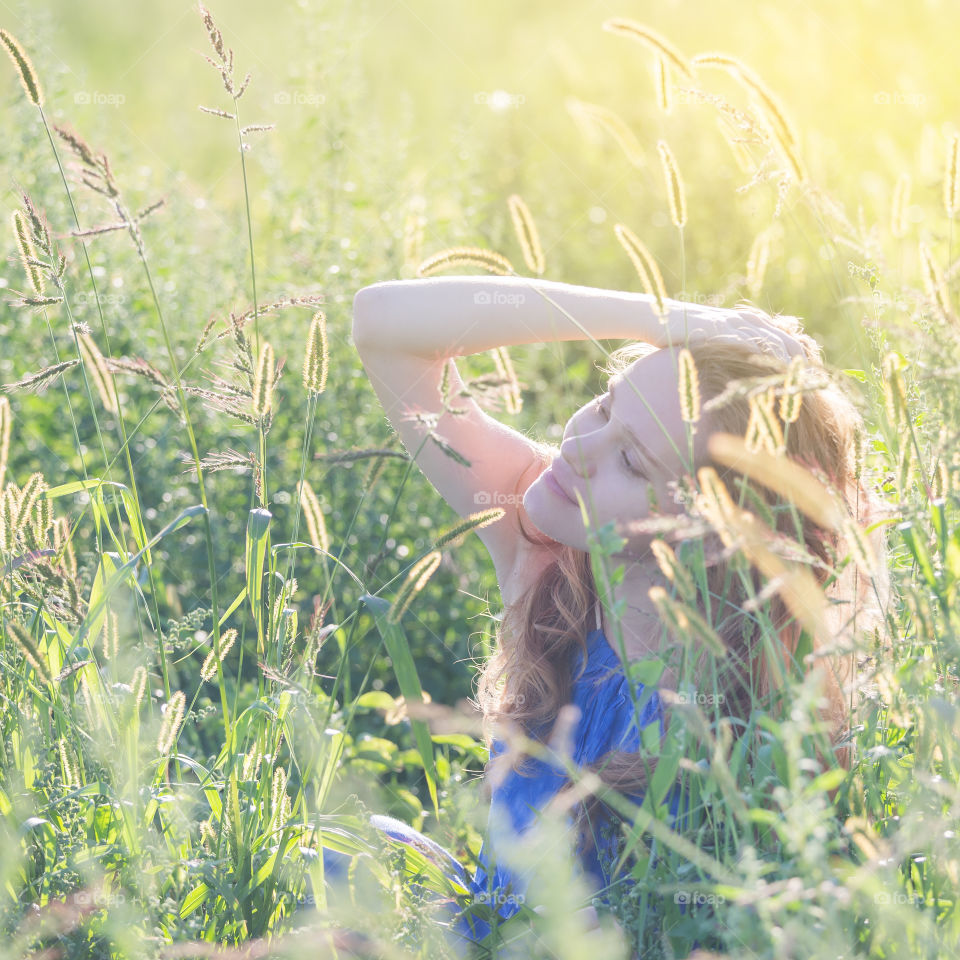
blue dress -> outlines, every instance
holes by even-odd
[[[432,858],[445,873],[467,887],[478,901],[488,903],[504,921],[520,910],[528,880],[527,871],[508,869],[495,854],[504,850],[535,822],[543,806],[570,780],[564,771],[537,757],[527,757],[527,776],[509,770],[491,793],[489,818],[474,877],[444,848],[400,820],[382,815],[371,816],[371,823],[393,840],[414,846]],[[662,706],[657,690],[636,681],[632,700],[620,659],[603,634],[597,609],[597,627],[586,635],[587,663],[581,675],[583,656],[579,648],[574,655],[571,701],[581,712],[571,737],[572,759],[580,767],[596,762],[611,750],[639,751],[641,729],[657,721],[662,736],[664,721]],[[595,841],[587,851],[577,846],[577,870],[591,879],[601,900],[609,902],[603,892],[612,882],[605,868],[613,859],[614,837],[605,827],[610,815],[590,824]],[[453,943],[480,941],[491,931],[489,922],[450,902],[448,912]],[[496,738],[491,745],[491,758],[500,755],[507,746]],[[325,862],[336,872],[340,866],[325,848]],[[675,817],[678,795],[672,790],[670,809]],[[627,797],[639,805],[642,794]]]

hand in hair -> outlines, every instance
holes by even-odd
[[[803,331],[800,322],[796,317],[781,315],[775,317],[743,300],[735,309],[686,303],[682,301],[669,301],[669,309],[666,322],[659,327],[659,335],[652,345],[659,347],[681,346],[688,342],[700,341],[743,342],[786,363],[796,356],[803,356],[811,362],[821,362],[821,350],[815,340]]]

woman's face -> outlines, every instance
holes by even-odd
[[[579,409],[565,426],[559,457],[526,491],[522,504],[538,530],[556,541],[586,550],[586,532],[575,494],[581,493],[592,526],[599,528],[610,521],[628,522],[649,516],[654,495],[660,512],[679,513],[682,509],[676,498],[676,488],[667,485],[692,472],[688,433],[690,426],[681,419],[675,352],[663,348],[637,360],[610,382],[608,391]],[[701,431],[693,435],[693,464],[703,463],[706,443]],[[628,540],[625,550],[643,549],[651,537],[624,535]]]

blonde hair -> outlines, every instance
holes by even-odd
[[[495,731],[517,725],[525,735],[540,741],[562,706],[571,700],[573,656],[579,648],[586,662],[586,635],[592,628],[597,593],[588,552],[531,535],[520,521],[521,534],[529,543],[552,547],[557,555],[520,599],[504,609],[494,653],[479,673],[477,699],[489,744]],[[803,464],[838,493],[851,518],[866,527],[883,514],[881,503],[864,481],[856,445],[863,421],[853,401],[821,365],[818,344],[800,330],[796,317],[769,318],[802,341],[807,359],[825,384],[804,392],[797,418],[785,432],[785,455]],[[725,602],[713,625],[726,647],[728,668],[718,674],[724,713],[746,719],[754,705],[772,694],[785,663],[779,662],[781,653],[795,654],[800,631],[779,595],[773,594],[768,612],[783,649],[773,650],[757,619],[745,611],[744,604],[764,586],[759,572],[750,566],[746,581],[728,575],[728,561],[718,549],[706,572],[710,595]],[[835,636],[851,638],[880,627],[889,592],[883,534],[874,532],[871,538],[880,573],[870,581],[849,562],[838,571],[833,564],[848,553],[843,537],[790,510],[773,491],[708,458],[736,503],[744,486],[769,506],[779,534],[796,537],[799,517],[802,544],[812,558],[811,570],[832,603]],[[786,363],[758,344],[702,341],[690,344],[703,404],[719,400],[702,415],[699,429],[745,435],[750,417],[749,391],[754,381],[786,376]],[[850,765],[849,747],[838,745],[849,727],[850,709],[847,702],[857,675],[851,656],[814,650],[822,662],[831,742],[840,763]],[[589,766],[606,784],[627,795],[641,794],[655,765],[655,757],[615,750]],[[634,343],[614,351],[604,369],[612,377],[652,349],[647,343]],[[502,777],[506,765],[526,776],[526,754],[510,750],[488,766],[488,771]],[[592,797],[577,810],[581,826],[601,805]],[[543,470],[559,452],[555,446],[539,445]]]

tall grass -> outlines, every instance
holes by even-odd
[[[271,124],[242,125],[234,53],[202,4],[200,20],[228,100],[200,110],[235,126],[235,188],[243,193],[244,269],[234,281],[251,292],[249,309],[222,303],[205,325],[171,315],[156,262],[173,227],[159,201],[137,210],[123,186],[130,176],[65,124],[48,125],[41,71],[9,31],[0,36],[26,97],[15,109],[36,110],[57,178],[18,193],[8,241],[26,291],[11,303],[17,373],[0,402],[0,854],[3,948],[9,956],[112,957],[229,955],[438,956],[449,954],[433,898],[445,897],[490,918],[490,905],[468,897],[418,851],[394,849],[366,823],[367,812],[394,812],[438,837],[471,863],[485,817],[475,775],[487,757],[471,710],[438,701],[448,670],[428,625],[456,634],[464,536],[499,515],[488,510],[443,526],[414,516],[416,469],[407,452],[361,433],[353,449],[335,449],[332,425],[362,404],[349,388],[359,361],[340,335],[338,304],[306,289],[263,300],[258,292],[257,196],[245,155]],[[859,659],[849,771],[833,761],[818,712],[817,676],[798,659],[782,677],[778,710],[757,708],[740,726],[724,717],[715,664],[693,675],[700,649],[724,656],[713,623],[695,608],[708,595],[701,533],[716,525],[732,544],[731,575],[747,581],[754,566],[769,576],[749,609],[774,643],[768,603],[785,578],[810,603],[794,612],[815,633],[820,595],[803,591],[805,558],[773,551],[757,532],[771,521],[757,502],[721,503],[714,474],[701,473],[680,546],[654,548],[671,588],[655,594],[671,654],[632,663],[630,674],[650,685],[675,666],[680,685],[666,700],[676,719],[665,741],[643,738],[656,769],[640,808],[570,766],[570,776],[623,814],[618,873],[597,932],[583,929],[591,891],[573,875],[558,809],[514,853],[537,867],[521,913],[500,927],[488,949],[502,956],[948,957],[960,945],[957,590],[960,580],[958,332],[950,294],[958,141],[949,141],[938,228],[923,239],[910,235],[908,172],[892,172],[890,216],[855,226],[810,175],[785,105],[753,69],[726,53],[686,56],[665,35],[623,18],[602,25],[656,59],[661,107],[671,82],[708,86],[706,67],[723,67],[759,108],[749,115],[704,89],[704,101],[751,133],[735,150],[778,203],[795,198],[829,240],[852,250],[848,320],[859,360],[847,373],[860,392],[869,427],[859,467],[885,501],[892,594],[882,628],[848,653]],[[477,235],[422,256],[422,226],[411,213],[397,241],[418,276],[467,267],[509,275],[514,248],[534,275],[545,272],[552,222],[512,192],[502,207],[515,232],[497,251]],[[837,520],[807,472],[776,463],[804,389],[793,366],[782,391],[755,393],[749,434],[731,451],[791,490],[794,509]],[[698,210],[685,199],[697,166],[660,140],[670,218],[679,232],[679,276],[686,287],[686,248]],[[668,294],[658,262],[634,228],[618,222],[607,240],[662,309]],[[495,376],[470,380],[477,398],[518,416],[523,372],[504,349],[493,353]],[[113,316],[90,251],[100,245],[146,289],[127,316]],[[74,448],[69,463],[43,471],[25,440],[29,418],[52,418]],[[618,538],[609,527],[590,532],[597,586],[610,596]],[[756,298],[775,252],[767,229],[750,242],[747,288]],[[186,480],[143,443],[168,433],[186,440]],[[696,367],[688,354],[681,367],[684,421],[701,419]],[[31,371],[28,323],[43,321],[55,361]],[[133,323],[157,331],[161,357],[127,356]],[[875,232],[905,255],[899,273],[876,265]],[[872,574],[868,542],[851,531],[851,555],[836,560]],[[325,848],[353,858],[346,880],[326,878]],[[672,825],[661,802],[677,784],[686,814]],[[101,223],[83,223],[79,192],[108,211]],[[636,166],[629,127],[601,115]],[[392,265],[378,255],[363,267],[372,282]],[[307,583],[318,583],[308,621],[301,600]],[[79,303],[94,305],[99,331],[80,318]],[[296,387],[282,377],[287,361],[304,371]],[[562,729],[546,751],[564,763]],[[176,262],[188,283],[196,264],[186,255]],[[909,322],[891,323],[883,305],[893,303]],[[72,185],[62,161],[67,153],[80,175]],[[204,558],[193,557],[190,537],[202,537]]]

